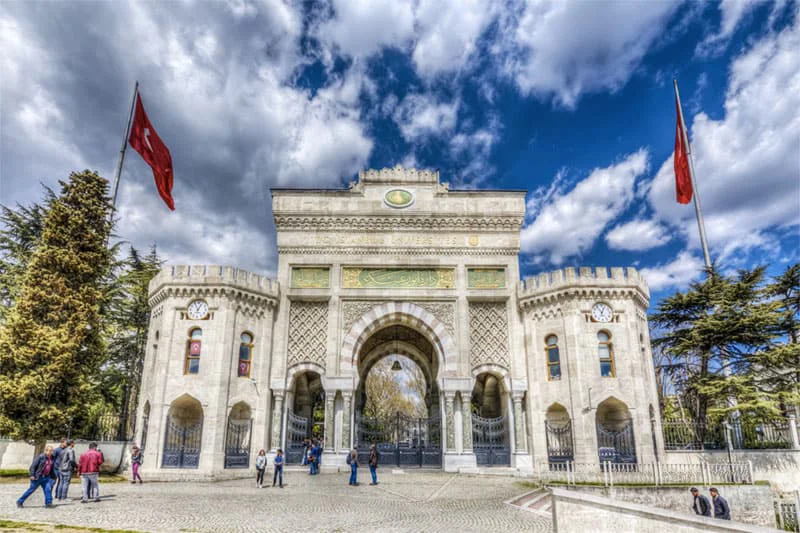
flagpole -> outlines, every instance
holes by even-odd
[[[126,128],[124,135],[122,144],[119,155],[115,178],[113,187],[112,202],[112,212],[116,205],[116,201],[118,192],[120,178],[129,135],[134,108],[138,91],[138,82],[136,80]]]
[[[686,148],[689,164],[689,171],[693,192],[693,197],[700,238],[705,264],[706,270],[710,271],[712,267],[701,208],[693,164],[692,152],[688,137],[688,132],[684,120],[677,82],[677,79],[673,79],[674,87],[678,105],[678,110],[684,144]]]

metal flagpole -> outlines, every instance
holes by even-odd
[[[112,208],[115,208],[121,172],[127,145],[135,103],[138,92],[138,82],[136,80],[126,128],[119,156],[114,183],[113,187],[112,202]]]
[[[678,105],[679,121],[680,119],[684,144],[686,148],[689,165],[690,177],[693,190],[693,196],[698,226],[699,228],[700,238],[706,269],[710,271],[712,267],[702,214],[693,165],[693,159],[689,142],[687,129],[685,125],[679,93],[677,80],[673,79],[674,87]]]

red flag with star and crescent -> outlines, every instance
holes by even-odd
[[[680,105],[676,95],[676,108],[677,118],[676,135],[674,153],[674,168],[676,184],[676,201],[682,204],[687,204],[692,200],[693,190],[689,166],[688,153],[684,133]]]
[[[140,95],[137,93],[133,123],[128,142],[141,156],[152,169],[157,189],[161,197],[171,210],[175,209],[171,192],[173,184],[173,169],[171,157],[169,150],[157,134],[145,112]]]

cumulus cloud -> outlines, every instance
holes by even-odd
[[[786,6],[786,0],[722,0],[717,4],[720,12],[720,24],[718,30],[710,34],[696,46],[695,54],[701,57],[705,57],[717,55],[723,52],[729,40],[741,22],[758,7],[768,3],[772,4],[771,20]]]
[[[565,258],[578,255],[588,250],[609,224],[625,210],[634,196],[635,181],[646,172],[648,165],[648,152],[643,148],[611,166],[595,169],[569,192],[552,194],[550,201],[543,206],[532,222],[523,228],[521,235],[521,248],[524,253],[531,254],[535,263],[548,261],[556,265],[561,263]]]
[[[768,234],[776,229],[784,229],[800,225],[800,163],[797,158],[800,140],[800,71],[797,67],[797,51],[800,47],[800,20],[795,18],[794,24],[779,33],[766,36],[734,60],[731,66],[724,106],[725,116],[717,121],[701,111],[691,119],[691,136],[696,175],[712,257],[725,259],[737,252],[771,245],[774,241]],[[699,246],[693,207],[677,204],[674,199],[674,177],[671,155],[661,166],[649,189],[648,199],[655,212],[655,217],[675,227],[688,238],[693,250]]]
[[[652,291],[659,291],[671,288],[681,288],[685,287],[692,281],[697,278],[704,268],[703,260],[688,251],[684,250],[672,261],[665,264],[661,264],[654,267],[641,268],[640,272],[647,282]]]
[[[459,105],[459,101],[455,100],[451,102],[440,102],[435,96],[426,94],[410,94],[395,108],[393,117],[405,139],[412,142],[416,140],[431,136],[442,136],[452,131],[456,125]]]
[[[608,232],[605,237],[608,246],[612,249],[630,251],[643,251],[663,245],[670,241],[671,237],[668,232],[667,228],[652,220],[635,219],[625,223],[618,225]]]

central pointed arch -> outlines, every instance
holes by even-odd
[[[455,344],[444,323],[427,310],[410,302],[389,302],[377,305],[365,313],[360,319],[356,321],[344,337],[340,354],[340,374],[352,376],[357,382],[359,378],[357,370],[357,358],[365,341],[377,331],[393,325],[404,325],[416,330],[430,342],[438,359],[439,372],[455,371]]]

